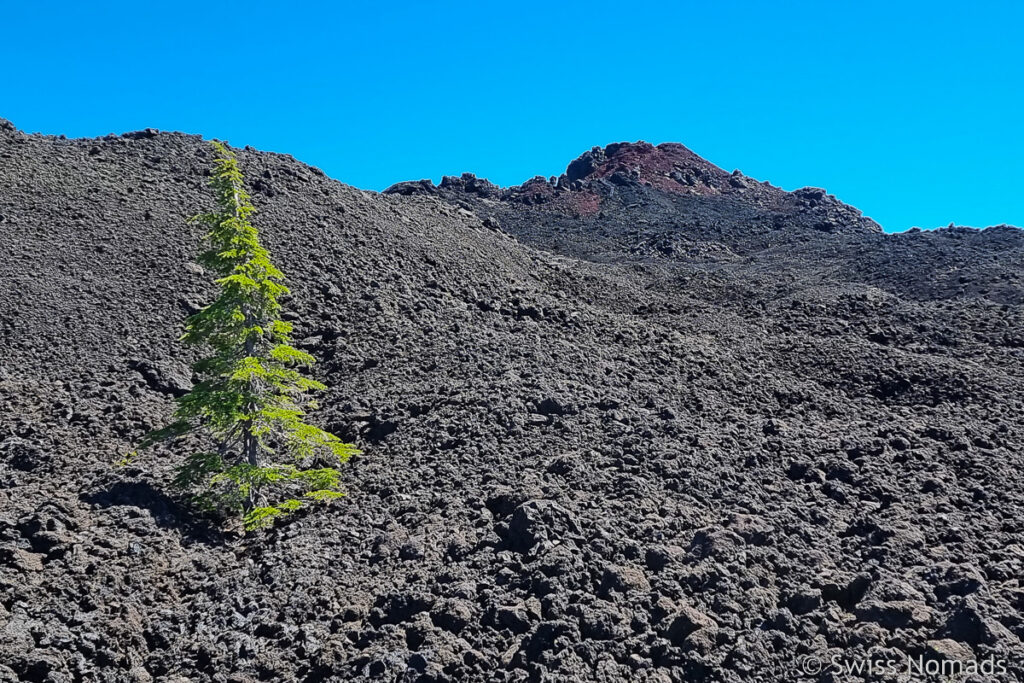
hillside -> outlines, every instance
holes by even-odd
[[[0,119],[0,271],[8,285],[0,309],[0,680],[49,681],[485,681],[820,680],[797,670],[805,655],[856,661],[910,656],[1006,659],[1005,680],[1024,680],[1024,535],[1024,231],[1006,226],[886,235],[859,211],[812,187],[789,192],[713,166],[680,145],[619,144],[586,152],[559,177],[502,189],[472,175],[402,183],[381,194],[350,188],[287,156],[240,149],[264,242],[288,277],[300,345],[321,359],[314,370],[330,387],[315,418],[366,451],[346,468],[347,498],[258,536],[213,530],[174,499],[168,450],[121,469],[112,464],[171,413],[173,396],[189,387],[189,357],[178,342],[182,319],[211,296],[210,278],[192,263],[200,238],[183,220],[213,203],[205,186],[211,151],[199,137],[150,130],[86,141],[27,135]]]

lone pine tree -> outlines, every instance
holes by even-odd
[[[183,341],[209,352],[192,366],[199,381],[178,400],[173,423],[146,436],[140,448],[174,437],[198,432],[214,449],[191,453],[178,468],[174,483],[190,492],[206,508],[241,512],[247,530],[261,527],[309,502],[340,498],[340,472],[335,468],[359,452],[354,446],[303,420],[305,409],[317,407],[307,394],[326,386],[300,373],[297,368],[314,364],[313,356],[290,345],[292,324],[280,319],[280,298],[288,293],[281,271],[272,264],[250,219],[254,212],[235,156],[220,142],[212,142],[217,154],[210,182],[219,210],[192,218],[208,230],[198,262],[217,275],[220,292],[215,301],[187,319]]]

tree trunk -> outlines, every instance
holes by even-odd
[[[259,467],[258,444],[256,437],[252,433],[254,423],[251,418],[243,424],[242,454],[245,462],[253,467]],[[259,491],[250,481],[248,500],[246,506],[247,513],[259,505]],[[246,306],[244,310],[245,320],[244,324],[246,328],[251,328],[256,321],[250,307]],[[251,337],[247,337],[245,344],[245,356],[253,356],[255,349],[255,340]],[[234,193],[235,216],[238,217],[239,203],[239,196],[237,188]],[[251,413],[256,410],[256,405],[251,403],[247,407],[247,411]],[[250,387],[250,393],[255,393],[256,388],[253,383]]]
[[[245,432],[243,438],[243,452],[247,463],[255,467],[259,465],[258,461],[257,444],[256,439],[251,433],[252,423],[250,420],[245,428]],[[246,506],[246,513],[258,506],[258,500],[259,492],[256,487],[250,481],[248,500]]]

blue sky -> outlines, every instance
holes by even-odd
[[[1024,2],[762,2],[409,2],[392,2],[274,3],[10,2],[0,16],[0,114],[26,131],[90,137],[150,127],[189,132],[294,155],[348,184],[379,190],[394,182],[471,171],[504,185],[563,172],[568,162],[591,146],[624,140],[679,141],[730,172],[734,168],[787,189],[820,185],[894,231],[914,226],[1024,224]]]

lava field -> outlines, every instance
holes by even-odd
[[[365,451],[345,467],[347,498],[302,512],[264,533],[241,534],[197,516],[170,485],[178,452],[166,445],[125,467],[116,464],[149,429],[162,425],[191,383],[191,352],[179,343],[184,317],[211,300],[212,278],[194,263],[201,235],[185,219],[213,205],[206,183],[213,151],[200,137],[149,130],[92,140],[29,135],[0,120],[0,424],[0,681],[220,681],[901,681],[895,672],[839,673],[831,663],[903,660],[1000,662],[1001,669],[963,681],[1024,680],[1024,230],[1007,226],[885,233],[868,217],[816,187],[789,192],[710,164],[679,144],[624,143],[587,151],[560,176],[503,189],[473,175],[400,183],[380,194],[349,187],[286,155],[237,149],[258,213],[253,219],[293,292],[285,304],[300,346],[318,358],[313,374],[330,386],[312,419]]]

